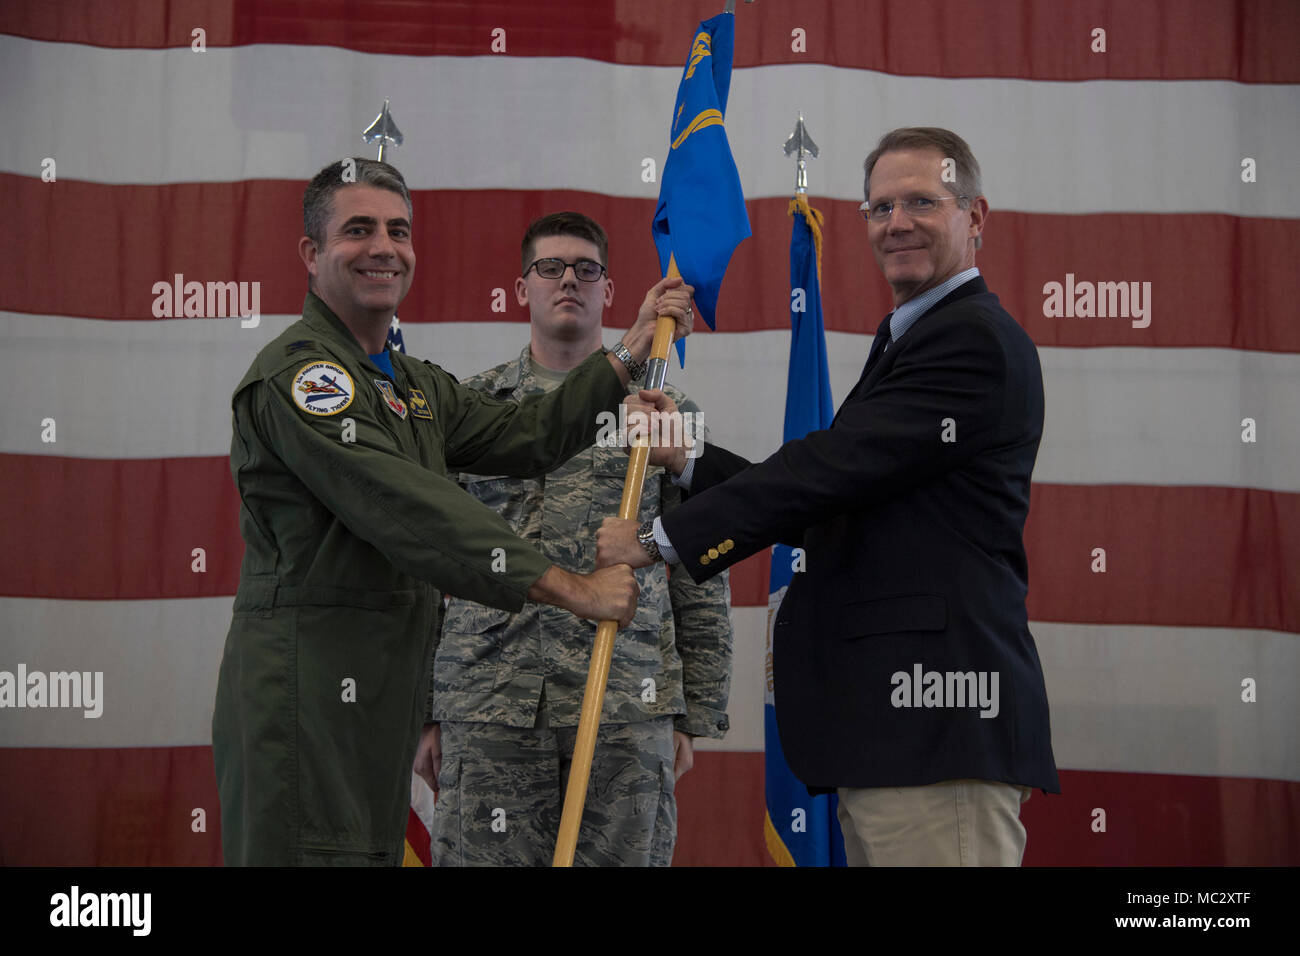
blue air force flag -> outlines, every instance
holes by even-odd
[[[700,23],[693,40],[673,109],[669,154],[663,168],[659,201],[651,227],[662,270],[666,275],[671,254],[686,282],[695,287],[695,302],[711,330],[715,327],[715,313],[721,281],[735,247],[751,233],[738,173],[728,144],[723,123],[729,88],[734,40],[734,14],[722,14]]]
[[[786,866],[830,866],[846,864],[843,843],[836,817],[836,795],[812,796],[789,769],[781,748],[774,705],[772,654],[772,622],[803,554],[779,543],[773,550],[771,565],[764,712],[765,738],[765,794],[766,798],[765,841],[773,861]],[[783,441],[804,438],[809,432],[828,428],[834,418],[820,292],[821,214],[811,208],[802,193],[792,200],[788,212],[794,217],[790,251],[791,314],[792,328]]]

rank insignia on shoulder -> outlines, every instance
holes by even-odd
[[[294,403],[301,409],[313,415],[324,416],[335,414],[345,409],[352,403],[354,396],[354,384],[346,370],[334,362],[318,361],[304,366],[296,373],[291,388]]]
[[[418,418],[433,420],[433,416],[431,410],[425,397],[421,390],[412,388],[410,389],[409,402],[412,416]]]
[[[316,343],[310,340],[299,340],[286,344],[285,351],[286,355],[291,355],[295,353],[315,346]]]
[[[375,378],[374,383],[380,392],[387,406],[404,421],[407,414],[407,405],[396,395],[393,385],[389,381]]]

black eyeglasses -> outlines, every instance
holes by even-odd
[[[534,269],[540,277],[548,279],[558,279],[562,277],[568,267],[572,266],[576,277],[580,280],[586,282],[594,282],[601,278],[606,272],[606,268],[598,262],[585,258],[570,262],[557,258],[541,258],[536,260],[525,269],[523,275]]]
[[[951,200],[956,201],[967,199],[966,195],[929,197],[922,196],[910,198],[899,202],[882,201],[869,206],[865,201],[859,207],[864,219],[874,222],[885,222],[891,217],[895,207],[899,205],[910,218],[923,218],[936,211],[940,202]]]

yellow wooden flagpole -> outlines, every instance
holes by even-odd
[[[553,863],[554,867],[569,867],[573,864],[612,655],[618,621],[606,620],[599,623],[593,648],[581,711],[577,737],[573,754]],[[637,517],[650,448],[648,435],[643,430],[637,443],[630,450],[619,514],[621,519],[633,519]],[[671,315],[660,315],[657,321],[646,378],[646,388],[662,388],[676,321]],[[680,277],[674,257],[670,257],[667,277]]]

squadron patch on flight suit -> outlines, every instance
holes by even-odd
[[[407,414],[407,406],[396,394],[393,386],[389,381],[381,379],[373,379],[374,383],[380,392],[387,406],[404,421]]]
[[[411,388],[409,396],[409,403],[412,416],[418,418],[426,419],[432,421],[433,417],[432,412],[422,391],[419,389]]]
[[[353,381],[345,369],[333,362],[320,361],[309,364],[300,369],[294,378],[291,390],[295,404],[309,414],[320,416],[333,415],[347,408],[353,401],[355,389]]]

